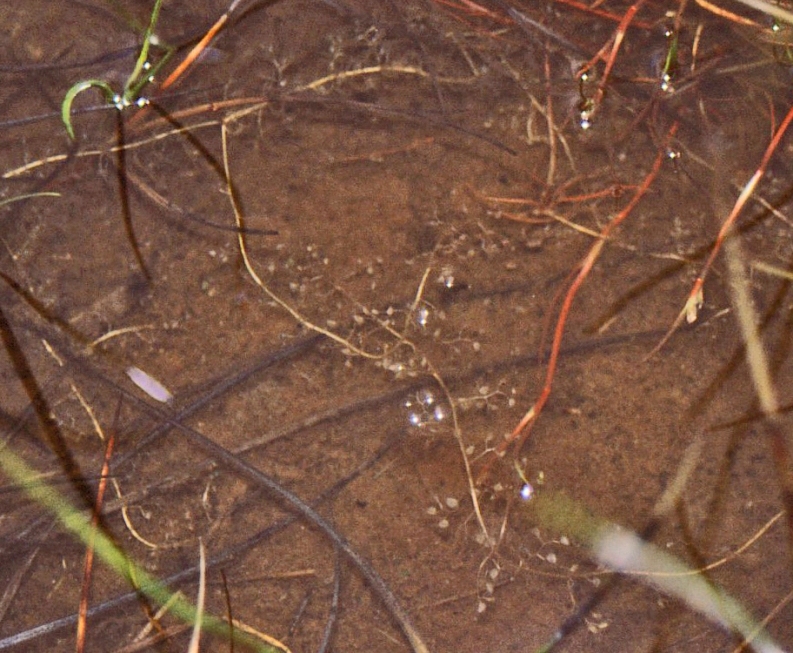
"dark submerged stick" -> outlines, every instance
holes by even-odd
[[[340,592],[341,588],[341,570],[339,550],[335,551],[334,568],[334,576],[333,593],[331,605],[323,635],[323,638],[318,649],[318,653],[326,653],[329,651],[333,636],[337,619]]]
[[[92,509],[94,505],[93,493],[72,453],[67,445],[63,434],[54,417],[49,403],[44,396],[18,340],[0,305],[0,337],[15,371],[29,399],[51,449],[57,457],[66,475],[85,507]]]
[[[147,411],[181,432],[190,442],[202,450],[217,462],[236,472],[258,486],[268,491],[295,512],[318,528],[353,564],[397,622],[416,653],[429,653],[429,650],[411,620],[407,612],[379,574],[324,517],[302,499],[272,478],[230,451],[194,429],[179,422],[162,410],[141,401]]]

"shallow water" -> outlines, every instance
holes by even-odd
[[[536,650],[608,579],[583,542],[534,518],[519,500],[520,469],[538,493],[561,491],[598,515],[642,533],[695,435],[706,443],[675,510],[655,524],[652,541],[696,569],[723,560],[707,574],[760,620],[790,593],[789,540],[779,519],[746,550],[741,547],[784,508],[772,449],[757,410],[722,262],[709,274],[699,320],[676,333],[656,356],[645,359],[679,313],[728,210],[758,165],[773,131],[790,106],[787,71],[748,33],[691,6],[683,18],[677,93],[662,95],[652,66],[668,46],[661,27],[665,5],[648,5],[627,34],[606,95],[587,131],[577,127],[577,106],[597,88],[575,81],[578,53],[521,29],[495,4],[481,17],[450,4],[349,1],[337,3],[286,0],[245,10],[214,42],[220,61],[199,63],[174,90],[152,97],[182,128],[150,111],[125,116],[127,226],[118,182],[113,111],[76,112],[77,149],[72,151],[59,117],[59,101],[74,81],[96,76],[123,81],[134,61],[108,56],[135,43],[134,33],[100,1],[62,7],[34,2],[3,10],[2,196],[50,192],[0,207],[3,275],[2,308],[71,453],[88,479],[97,478],[105,449],[78,392],[104,431],[117,437],[105,520],[120,544],[150,572],[164,578],[197,564],[199,536],[216,557],[290,513],[288,507],[175,430],[156,432],[170,414],[310,502],[369,461],[370,465],[317,508],[388,584],[432,651]],[[236,618],[302,651],[317,650],[331,609],[335,549],[318,529],[301,520],[209,569],[208,609],[224,616],[228,599]],[[42,511],[8,481],[0,500],[4,584],[19,580],[0,622],[5,639],[77,611],[85,549],[60,531],[41,528]],[[568,651],[733,650],[736,638],[635,578],[613,586],[558,646]],[[492,451],[529,410],[545,383],[546,359],[561,298],[597,233],[627,205],[660,153],[669,154],[646,194],[609,240],[572,304],[550,398],[522,450],[493,463]],[[746,260],[787,268],[791,259],[789,143],[784,139],[759,192],[780,215],[751,202],[740,222]],[[369,583],[347,561],[343,573],[333,650],[406,650],[407,642]],[[0,364],[4,440],[71,497],[59,461],[47,448],[16,369],[6,356]],[[755,269],[750,281],[782,405],[790,377],[789,284]],[[617,22],[557,4],[552,13],[521,9],[592,55],[606,43]],[[147,620],[134,601],[89,620],[88,646],[108,652],[129,645]],[[221,3],[165,3],[160,22],[164,39],[203,33],[226,7]],[[246,229],[246,251],[261,288],[243,264],[223,168],[223,129],[229,170]],[[174,395],[173,404],[159,404],[128,381],[130,365],[148,373]],[[96,565],[92,605],[130,590],[125,581]],[[19,650],[72,647],[73,624],[14,647]],[[788,606],[772,617],[767,629],[784,647],[792,644]],[[478,478],[479,523],[472,505],[463,452]],[[88,91],[74,108],[91,107],[102,98]],[[604,10],[621,17],[628,6],[608,2]],[[133,254],[132,230],[150,283]],[[177,634],[171,646],[183,651],[189,634]],[[555,127],[553,149],[548,140],[549,105]],[[194,597],[194,578],[182,588]]]

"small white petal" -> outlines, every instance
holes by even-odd
[[[172,393],[161,383],[145,372],[136,367],[132,366],[127,369],[126,372],[132,382],[148,395],[159,402],[166,403],[170,403],[173,399]]]

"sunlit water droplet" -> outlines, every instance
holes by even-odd
[[[424,389],[419,392],[417,396],[418,401],[426,408],[430,408],[435,403],[435,399],[434,395],[430,390]]]
[[[419,391],[414,395],[404,400],[403,405],[407,412],[407,418],[410,425],[416,427],[422,427],[441,422],[447,419],[449,415],[449,407],[443,403],[439,403],[433,392],[426,388]]]
[[[411,425],[416,427],[420,427],[424,423],[422,419],[421,415],[415,412],[410,412],[408,416],[408,420]]]
[[[421,306],[416,310],[415,320],[417,325],[422,328],[426,328],[430,320],[431,313],[429,308],[425,306]]]

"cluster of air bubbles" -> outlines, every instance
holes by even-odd
[[[413,396],[405,400],[404,405],[408,413],[408,421],[411,426],[417,427],[421,427],[442,422],[448,417],[448,409],[441,403],[437,401],[433,392],[428,389],[422,389]]]
[[[454,497],[448,496],[443,503],[436,496],[436,501],[437,505],[431,505],[426,511],[428,515],[441,517],[437,523],[437,527],[442,530],[448,529],[450,525],[450,521],[444,514],[445,510],[454,511],[460,507],[460,501]]]
[[[149,100],[143,96],[133,101],[124,95],[116,94],[112,96],[110,101],[115,108],[120,111],[133,105],[139,108],[143,108],[149,104]]]
[[[579,113],[579,127],[586,132],[592,125],[592,114],[594,113],[595,103],[593,99],[586,94],[585,90],[585,86],[590,80],[590,76],[588,72],[582,71],[579,76],[579,89],[580,101],[577,108]]]
[[[584,131],[588,130],[592,126],[591,117],[591,111],[587,108],[582,108],[580,111],[579,120],[579,124],[580,128]]]
[[[130,96],[127,88],[123,94],[113,94],[110,98],[110,102],[116,109],[120,111],[133,105],[141,109],[150,103],[148,99],[141,96],[134,100]],[[144,72],[149,73],[146,78],[146,82],[151,83],[154,81],[154,75],[150,72],[152,69],[152,64],[146,60],[140,69]]]
[[[480,591],[476,610],[478,614],[484,613],[487,609],[489,605],[495,602],[495,591],[499,580],[501,569],[496,561],[492,560],[486,566],[482,568],[483,574],[482,579],[484,586]]]
[[[540,541],[541,546],[533,555],[547,563],[552,565],[556,565],[560,563],[559,556],[556,551],[561,551],[560,547],[568,547],[572,544],[566,535],[562,535],[558,540],[546,540],[542,537],[539,528],[534,527],[531,532]],[[574,564],[569,568],[572,573],[577,570],[577,564]]]
[[[423,300],[411,310],[411,318],[413,326],[422,332],[433,335],[434,338],[439,338],[441,333],[440,324],[446,320],[446,315],[443,309],[435,306],[427,301]]]

